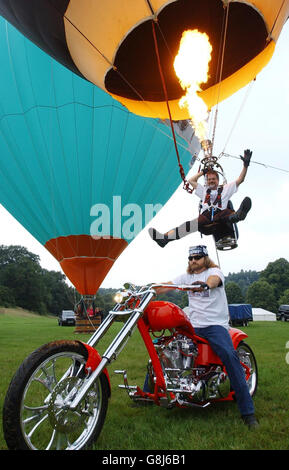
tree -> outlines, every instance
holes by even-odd
[[[281,296],[278,303],[280,305],[289,305],[289,289],[286,289]]]
[[[276,299],[279,299],[285,290],[289,288],[289,263],[285,258],[281,258],[273,262],[270,262],[264,270],[260,274],[260,279],[268,282],[274,289]]]
[[[4,249],[0,249],[0,284],[10,289],[14,296],[16,305],[26,309],[39,312],[41,314],[47,313],[47,311],[44,299],[46,293],[46,289],[41,276],[42,270],[37,257],[24,248],[23,247],[4,247]]]
[[[48,312],[58,316],[62,310],[73,310],[75,302],[74,299],[74,289],[66,284],[65,279],[66,279],[65,275],[60,272],[54,271],[49,271],[42,268],[42,280],[45,285],[46,289],[44,295],[44,299],[46,306]]]
[[[244,303],[244,299],[245,300],[240,287],[239,286],[236,282],[228,282],[225,286],[226,295],[227,295],[228,304],[243,303]]]
[[[72,309],[74,305],[73,298],[73,289],[65,283],[65,277],[61,272],[49,271],[41,268],[39,261],[39,256],[29,252],[26,248],[19,246],[2,246],[0,248],[0,285],[2,285],[2,295],[0,294],[0,298],[2,305],[9,303],[14,299],[14,304],[23,308],[44,314],[51,313],[57,315],[63,309]]]
[[[23,260],[28,258],[29,259],[33,262],[39,264],[40,259],[38,255],[34,254],[28,250],[24,247],[17,245],[9,245],[11,246],[0,245],[0,267],[3,267],[10,264],[22,262]]]
[[[260,280],[253,283],[248,289],[246,299],[247,303],[251,303],[252,307],[258,308],[262,308],[273,312],[277,312],[277,301],[275,295],[274,287],[264,280]]]
[[[257,271],[253,271],[251,270],[247,271],[241,270],[240,272],[236,273],[229,273],[226,277],[225,279],[226,283],[233,282],[235,282],[240,288],[242,292],[243,296],[245,296],[248,288],[252,283],[258,280],[259,280],[259,274]]]
[[[0,305],[4,307],[9,307],[14,306],[16,305],[15,300],[14,294],[13,294],[12,290],[7,287],[0,285]]]

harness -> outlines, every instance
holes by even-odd
[[[215,206],[217,205],[220,209],[222,205],[221,195],[223,190],[223,186],[219,186],[218,189],[217,195],[215,200],[213,203],[213,206]],[[204,202],[205,203],[209,206],[211,206],[212,204],[210,200],[211,189],[209,187],[206,192],[206,196]]]
[[[204,200],[204,204],[206,204],[210,207],[211,215],[211,220],[213,220],[215,210],[215,206],[216,206],[221,210],[222,205],[222,201],[221,197],[223,189],[223,186],[219,186],[217,191],[217,195],[212,205],[210,198],[211,193],[211,189],[209,187],[206,192],[206,196]]]

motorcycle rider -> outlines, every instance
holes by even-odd
[[[248,149],[244,151],[244,156],[240,158],[243,160],[243,168],[237,180],[223,186],[219,186],[219,176],[217,172],[212,169],[206,169],[199,172],[188,181],[195,190],[195,194],[201,199],[201,210],[198,218],[185,222],[179,226],[163,234],[151,227],[148,231],[150,236],[160,247],[164,247],[171,241],[182,238],[191,233],[198,231],[206,235],[214,233],[218,234],[220,229],[220,224],[228,224],[237,223],[245,219],[251,207],[251,198],[245,197],[237,211],[234,211],[227,207],[229,201],[232,195],[237,191],[238,187],[245,179],[252,155],[252,151]],[[204,187],[197,181],[202,175],[207,175],[207,183]]]
[[[226,368],[237,402],[243,421],[249,428],[258,427],[258,422],[254,413],[254,407],[245,378],[244,372],[228,331],[229,327],[229,313],[227,300],[224,285],[224,276],[218,266],[209,258],[207,247],[203,245],[189,247],[189,252],[187,272],[177,277],[166,284],[202,285],[193,291],[188,291],[189,305],[190,311],[188,316],[192,324],[197,335],[206,339],[215,353],[219,356]],[[158,288],[157,294],[165,292],[167,288]]]

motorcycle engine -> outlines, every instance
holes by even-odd
[[[160,346],[158,351],[160,360],[163,366],[163,367],[170,377],[178,377],[180,371],[189,370],[192,366],[194,358],[198,355],[198,351],[197,346],[192,340],[184,336],[179,335],[171,341]]]
[[[212,367],[208,369],[204,368],[194,368],[194,361],[198,354],[198,346],[191,339],[181,335],[178,335],[172,339],[158,341],[155,345],[159,358],[163,368],[164,375],[167,385],[167,390],[173,392],[186,401],[195,402],[202,402],[214,398],[226,397],[230,390],[230,383],[227,376],[220,366]]]

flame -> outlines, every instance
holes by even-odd
[[[208,109],[204,101],[198,96],[197,92],[201,91],[200,84],[208,82],[208,73],[209,63],[211,59],[212,46],[206,33],[202,33],[195,29],[184,31],[180,43],[179,50],[174,62],[174,68],[182,87],[187,93],[182,97],[179,102],[180,107],[187,107],[191,120],[191,124],[200,140],[205,140],[207,133],[207,127]]]

